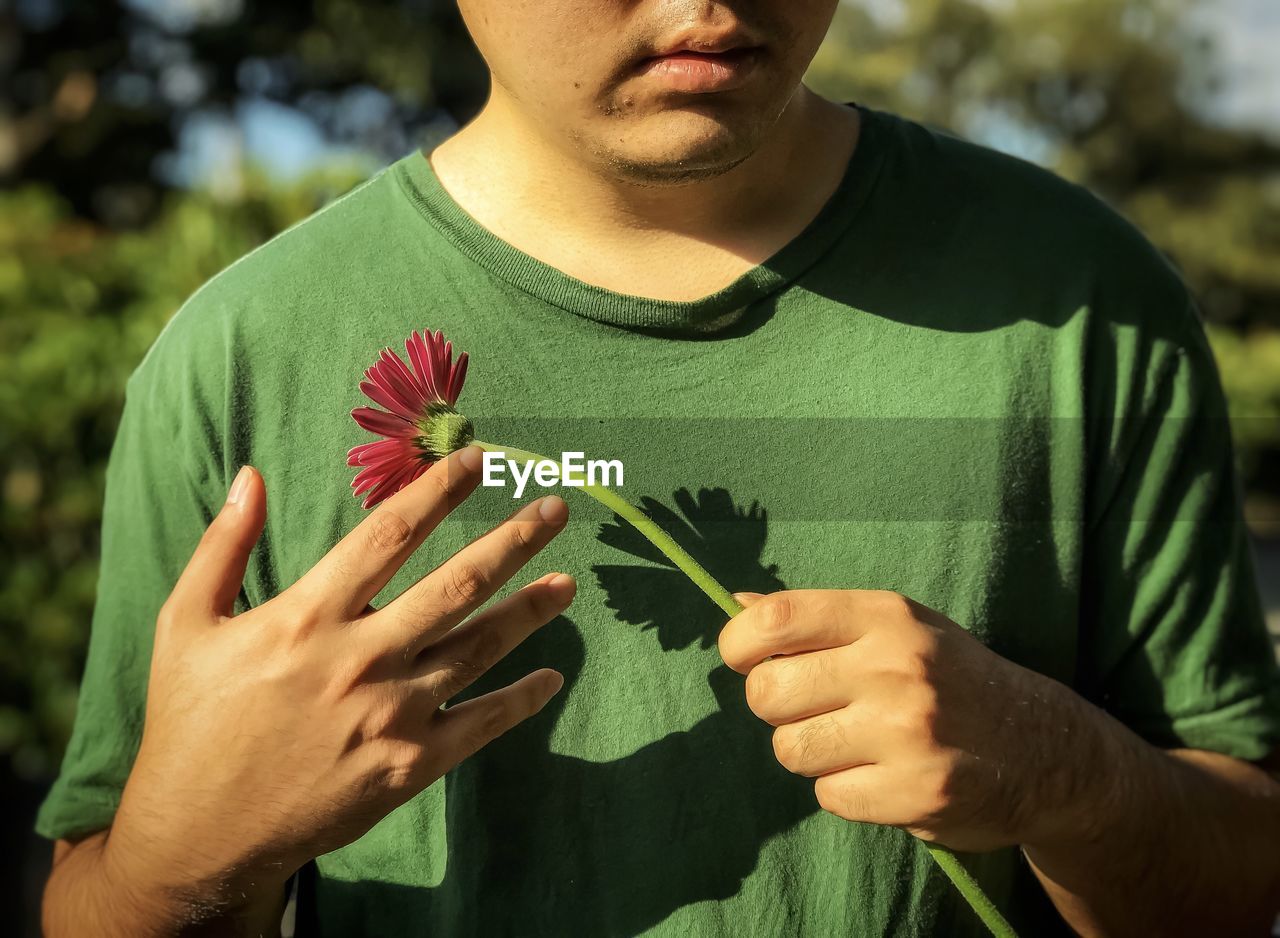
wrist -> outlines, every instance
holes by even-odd
[[[1063,685],[1046,679],[1052,686],[1048,699],[1052,702],[1039,745],[1043,746],[1037,778],[1029,785],[1034,801],[1016,840],[1029,854],[1049,850],[1074,849],[1091,845],[1123,835],[1124,828],[1135,815],[1135,782],[1151,772],[1145,764],[1158,753],[1122,724]]]
[[[238,934],[270,936],[278,934],[289,875],[287,871],[232,868],[215,875],[194,873],[195,865],[188,860],[202,853],[197,845],[186,849],[187,858],[164,848],[165,841],[151,832],[139,830],[119,814],[100,850],[99,865],[104,886],[141,922],[147,923],[147,933],[168,934]],[[229,932],[227,927],[231,922],[236,926]]]

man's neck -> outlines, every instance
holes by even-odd
[[[578,278],[614,290],[665,299],[692,299],[715,291],[774,253],[808,224],[838,186],[858,138],[858,113],[801,88],[755,153],[726,173],[674,185],[640,185],[617,177],[557,145],[524,119],[500,92],[494,94],[480,115],[429,155],[444,188],[478,222],[514,246]],[[669,271],[662,284],[653,284],[655,268]]]

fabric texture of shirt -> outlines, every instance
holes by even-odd
[[[567,450],[624,463],[623,495],[646,510],[731,590],[892,588],[944,613],[1003,656],[1066,683],[1156,745],[1203,748],[1257,760],[1280,741],[1280,692],[1246,540],[1220,382],[1193,302],[1178,275],[1149,243],[1092,195],[1034,166],[865,107],[862,137],[836,192],[802,234],[726,288],[696,301],[658,301],[593,287],[529,256],[484,229],[454,202],[416,150],[211,279],[171,320],[132,375],[107,477],[100,583],[75,730],[59,776],[38,817],[45,837],[75,837],[109,826],[140,740],[154,619],[241,464],[254,464],[268,489],[267,527],[252,557],[238,608],[254,607],[287,588],[366,515],[351,493],[347,449],[374,438],[351,419],[363,370],[416,329],[440,330],[472,359],[459,406],[485,440],[555,456]],[[715,641],[725,616],[641,538],[582,494],[567,490],[569,526],[510,586],[559,569],[579,580],[577,600],[463,696],[489,691],[541,666],[561,670],[567,683],[543,711],[462,764],[349,846],[318,858],[314,913],[322,935],[982,935],[983,929],[913,837],[894,829],[847,822],[818,809],[811,780],[790,775],[773,758],[769,728],[746,709],[742,678],[721,663]],[[422,545],[373,604],[379,607],[513,509],[511,488],[480,488]],[[1016,848],[963,859],[1023,935],[1064,929]],[[1018,721],[994,694],[986,710],[994,730]]]

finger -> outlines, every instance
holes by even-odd
[[[453,453],[433,465],[421,476],[381,503],[290,588],[310,597],[346,620],[356,619],[434,528],[473,491],[481,479],[482,450],[475,445]]]
[[[563,685],[563,676],[551,669],[540,669],[505,687],[435,712],[434,719],[436,730],[434,739],[440,756],[448,764],[441,767],[440,775],[526,719],[538,713]]]
[[[229,490],[227,500],[205,531],[193,554],[176,583],[166,604],[184,618],[197,617],[215,620],[233,615],[235,601],[242,587],[249,557],[262,532],[266,516],[265,488],[260,475],[249,465],[241,468]]]
[[[774,756],[789,772],[808,777],[815,777],[846,769],[876,763],[878,754],[873,728],[869,726],[864,712],[853,706],[780,726],[773,733]]]
[[[822,775],[815,780],[815,792],[819,805],[826,811],[850,821],[858,821],[898,827],[909,827],[919,821],[919,814],[911,803],[909,793],[911,789],[910,780],[901,777],[897,770],[881,764],[869,764],[849,768]]]
[[[563,499],[550,495],[536,500],[518,511],[500,525],[465,547],[389,603],[379,612],[365,621],[387,644],[387,650],[411,660],[425,647],[445,634],[488,599],[564,527],[569,511]]]
[[[748,706],[757,717],[775,726],[840,709],[853,701],[848,675],[852,669],[849,659],[853,646],[842,645],[835,648],[778,657],[763,661],[751,669],[746,678],[745,689]]]
[[[531,634],[567,608],[576,592],[576,582],[565,574],[551,573],[524,587],[455,629],[438,642],[430,646],[416,659],[414,670],[418,680],[428,686],[438,705],[459,693],[480,677]]]
[[[722,630],[718,640],[720,653],[727,666],[744,675],[768,657],[830,648],[856,641],[864,631],[865,621],[851,597],[859,591],[821,590],[786,590],[767,595],[730,620]]]

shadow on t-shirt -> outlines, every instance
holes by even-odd
[[[541,713],[491,745],[490,758],[467,760],[446,777],[449,862],[441,885],[421,889],[386,883],[324,881],[322,908],[365,909],[376,919],[394,906],[398,921],[422,924],[421,934],[431,933],[430,923],[448,922],[449,934],[636,935],[659,923],[684,905],[734,896],[757,865],[763,843],[819,810],[810,780],[790,775],[771,758],[770,727],[747,710],[742,677],[721,664],[706,676],[719,708],[687,730],[674,732],[614,762],[598,763],[551,751],[550,738],[584,662],[584,643],[574,623],[562,615],[529,638],[531,658],[557,666],[567,683]],[[713,647],[725,616],[627,524],[617,520],[601,526],[599,540],[655,565],[600,565],[593,568],[619,621],[654,631],[664,650],[673,651],[695,644]],[[762,508],[737,509],[728,492],[722,489],[673,495],[684,516],[648,497],[641,506],[716,576],[740,589],[769,593],[786,587],[760,560],[768,528]],[[505,661],[465,696],[475,696],[520,677]],[[324,935],[336,923],[321,923]]]

